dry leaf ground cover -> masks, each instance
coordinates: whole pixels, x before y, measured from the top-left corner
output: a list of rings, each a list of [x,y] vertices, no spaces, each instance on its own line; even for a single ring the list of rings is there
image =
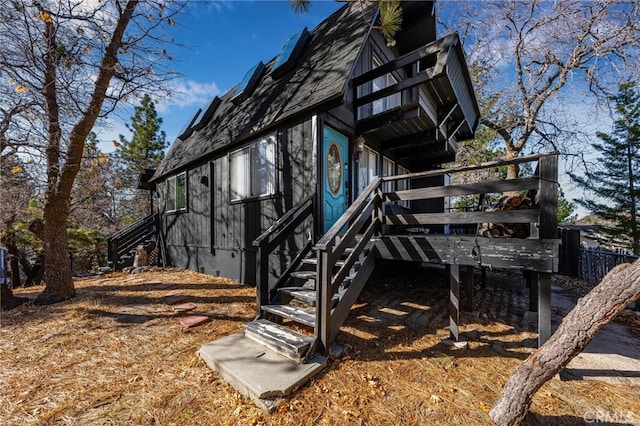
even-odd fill
[[[346,349],[342,359],[331,360],[327,370],[285,401],[273,414],[266,414],[237,393],[199,360],[195,353],[201,344],[242,330],[242,324],[255,316],[255,290],[228,280],[172,269],[133,275],[119,273],[77,280],[78,297],[66,303],[45,307],[25,305],[1,314],[0,341],[0,424],[161,425],[460,425],[491,424],[486,413],[498,398],[501,388],[513,369],[531,352],[536,340],[530,326],[521,321],[527,301],[508,284],[517,277],[489,275],[489,288],[478,290],[479,317],[465,316],[462,331],[471,341],[468,350],[455,350],[440,343],[448,334],[447,288],[443,273],[424,270],[412,275],[379,277],[368,284],[337,339]],[[530,424],[572,425],[605,421],[615,424],[640,423],[639,388],[586,381],[561,381],[553,378],[534,396]],[[148,283],[157,280],[175,285],[170,290],[180,289],[211,321],[194,329],[183,329],[171,307],[165,304],[162,297],[169,289],[163,291]],[[18,289],[18,295],[34,297],[42,288]]]

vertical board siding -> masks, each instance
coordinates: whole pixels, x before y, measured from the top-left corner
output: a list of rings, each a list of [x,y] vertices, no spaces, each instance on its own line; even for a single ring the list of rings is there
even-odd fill
[[[200,181],[203,177],[210,183],[208,164],[204,164],[187,171],[187,211],[166,215],[166,220],[167,244],[174,246],[192,247],[205,248],[210,246],[210,227],[209,223],[210,211],[210,193],[208,185]]]
[[[279,132],[280,138],[278,143],[277,174],[278,183],[276,196],[263,199],[231,203],[229,189],[229,157],[225,155],[187,170],[188,208],[186,212],[162,215],[171,265],[183,267],[215,274],[221,273],[249,284],[255,280],[255,249],[252,244],[255,239],[288,211],[297,206],[307,197],[316,192],[317,156],[313,140],[311,120],[308,120]],[[298,228],[292,237],[275,250],[269,259],[271,278],[274,282],[306,243],[308,233],[312,230],[312,221],[310,220]],[[158,184],[160,195],[158,207],[163,213],[166,196],[163,192],[167,185],[163,182]]]
[[[205,163],[189,171],[188,176],[188,210],[184,217],[186,222],[185,227],[186,239],[190,241],[192,246],[202,248],[208,248],[210,245],[210,207],[211,203],[210,196],[210,191],[209,164]]]

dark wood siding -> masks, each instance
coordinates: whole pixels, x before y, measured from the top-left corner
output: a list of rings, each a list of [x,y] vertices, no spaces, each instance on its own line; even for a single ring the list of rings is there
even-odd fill
[[[276,195],[266,199],[231,202],[229,191],[229,156],[224,155],[199,165],[187,171],[188,211],[180,213],[164,214],[164,233],[170,261],[173,266],[197,270],[214,275],[223,275],[251,285],[255,280],[255,250],[251,243],[286,212],[299,204],[316,190],[316,156],[311,119],[278,132],[277,184]],[[287,266],[295,254],[302,248],[311,229],[310,222],[296,230],[296,234],[271,256],[269,261],[274,279]],[[157,184],[160,195],[159,210],[164,213],[166,185],[164,181]]]

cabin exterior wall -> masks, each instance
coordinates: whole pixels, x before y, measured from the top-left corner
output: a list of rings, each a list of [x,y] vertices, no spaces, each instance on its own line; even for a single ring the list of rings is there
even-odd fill
[[[167,213],[167,180],[158,183],[159,200],[158,206],[162,219],[161,225],[168,263],[173,266],[192,270],[216,276],[220,275],[231,278],[248,285],[255,285],[256,249],[252,246],[253,241],[287,211],[299,204],[316,190],[316,153],[310,118],[301,123],[276,131],[277,143],[275,194],[262,198],[233,201],[230,195],[230,161],[228,152],[187,169],[187,207],[185,211]],[[269,259],[273,278],[279,277],[280,273],[303,246],[311,229],[311,223],[306,223]]]

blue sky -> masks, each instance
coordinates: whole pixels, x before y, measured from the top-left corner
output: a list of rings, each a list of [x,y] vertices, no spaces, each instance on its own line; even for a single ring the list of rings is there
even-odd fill
[[[167,48],[176,60],[170,66],[183,76],[172,82],[172,91],[176,94],[168,101],[162,101],[155,107],[164,121],[162,128],[166,133],[168,142],[172,143],[183,127],[198,109],[206,106],[215,95],[221,95],[240,82],[246,72],[259,61],[267,62],[277,55],[288,38],[305,27],[310,30],[345,3],[332,0],[313,0],[311,9],[308,13],[297,14],[292,11],[289,0],[193,0],[188,2],[186,9],[176,20],[178,25],[170,28],[172,37],[185,47]],[[133,110],[123,110],[108,120],[107,126],[97,132],[101,148],[108,153],[114,149],[112,141],[122,134],[129,138],[130,134],[124,124],[130,121]],[[561,186],[570,199],[574,197],[573,188],[566,175],[562,172]],[[577,116],[593,120],[593,106],[581,105],[586,112]],[[609,122],[605,117],[595,117],[595,123]]]
[[[175,95],[168,101],[161,101],[156,108],[163,121],[162,129],[167,133],[167,140],[172,143],[181,129],[198,109],[207,105],[213,96],[222,94],[240,82],[246,72],[259,61],[267,62],[279,54],[286,40],[306,26],[310,30],[344,4],[331,0],[313,1],[309,13],[295,14],[286,0],[270,1],[234,1],[222,0],[218,1],[189,1],[185,11],[176,19],[177,25],[172,30],[171,36],[184,48],[172,48],[171,54],[177,59],[170,66],[183,76],[171,83]],[[130,134],[124,125],[132,114],[132,110],[123,110],[116,116],[111,117],[106,127],[98,132],[101,148],[106,151],[113,150],[112,140],[117,139],[119,134],[123,134],[128,138]]]

